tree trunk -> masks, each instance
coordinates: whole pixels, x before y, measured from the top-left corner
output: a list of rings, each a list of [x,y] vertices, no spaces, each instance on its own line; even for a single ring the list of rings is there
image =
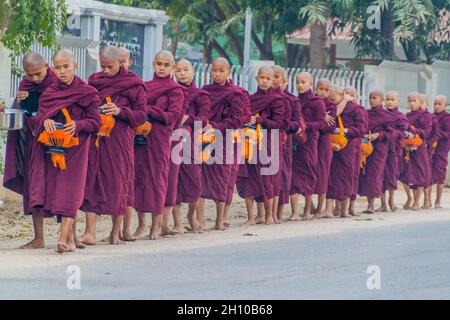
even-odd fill
[[[170,51],[174,54],[172,55],[176,56],[176,54],[178,46],[180,39],[181,25],[182,24],[177,21],[174,25],[173,30],[172,43],[171,41]]]
[[[205,40],[204,44],[203,57],[203,63],[207,64],[208,63],[212,63],[212,44]]]
[[[381,34],[385,42],[380,45],[380,55],[385,59],[394,60],[398,60],[395,53],[395,46],[394,35],[395,23],[393,19],[392,5],[389,5],[387,9],[381,12]]]
[[[413,39],[412,41],[408,40],[402,40],[401,43],[405,53],[408,62],[413,63],[417,61],[418,59],[418,55],[415,41]]]
[[[219,55],[231,62],[230,56],[228,54],[222,46],[215,40],[213,42],[213,48],[217,51]]]
[[[326,26],[319,22],[317,22],[312,25],[311,24],[310,47],[310,67],[314,69],[321,69],[325,67],[326,63],[326,37],[327,33]]]

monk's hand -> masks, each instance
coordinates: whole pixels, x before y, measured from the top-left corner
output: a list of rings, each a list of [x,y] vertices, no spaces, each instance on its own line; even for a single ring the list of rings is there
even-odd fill
[[[408,139],[410,139],[414,138],[414,134],[413,134],[410,132],[406,131],[405,133],[405,137]]]
[[[71,134],[69,135],[74,136],[76,129],[76,122],[74,121],[72,121],[64,125],[64,130],[67,134]]]
[[[55,132],[56,130],[56,123],[55,121],[51,119],[48,119],[44,121],[44,127],[47,132],[50,133],[50,134]]]
[[[257,118],[255,116],[251,116],[251,119],[249,123],[248,122],[249,127],[251,125],[257,124],[256,123]]]
[[[213,126],[209,123],[203,128],[203,133],[207,132],[211,130],[214,130]]]
[[[186,122],[189,118],[189,116],[188,115],[184,115],[182,120],[182,124],[185,124]]]
[[[380,133],[375,133],[371,135],[371,139],[372,141],[376,140],[380,137]]]
[[[108,104],[104,105],[102,109],[105,114],[108,115],[117,115],[119,114],[121,110],[116,104],[112,103],[110,104]]]
[[[303,132],[302,128],[299,128],[297,132],[296,131],[296,135],[301,134]]]
[[[325,123],[326,121],[327,125],[332,126],[335,124],[335,120],[333,116],[330,115],[330,112],[327,112],[327,114],[325,118]]]
[[[29,94],[27,91],[19,91],[17,95],[17,102],[20,102],[28,98]]]
[[[1,100],[0,102],[0,112],[4,112],[5,110],[5,105]]]

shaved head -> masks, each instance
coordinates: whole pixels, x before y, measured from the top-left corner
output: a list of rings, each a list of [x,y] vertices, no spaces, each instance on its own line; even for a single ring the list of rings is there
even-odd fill
[[[296,81],[297,91],[301,94],[303,94],[311,90],[313,83],[313,78],[311,74],[307,72],[302,72],[296,75]]]
[[[284,74],[285,70],[283,67],[276,65],[274,65],[270,67],[275,73],[277,73]]]
[[[195,74],[195,70],[191,62],[185,59],[181,59],[176,63],[175,68],[175,75],[178,82],[185,85],[190,85],[192,82]]]
[[[445,111],[447,107],[447,97],[443,95],[439,95],[435,97],[434,102],[434,112],[436,113],[440,113]]]
[[[123,47],[119,47],[118,49],[120,57],[121,58],[131,59],[131,51]]]
[[[330,88],[332,85],[332,84],[330,80],[326,78],[322,78],[318,80],[317,85],[329,86]]]
[[[212,62],[212,65],[223,65],[227,67],[229,69],[231,69],[231,66],[229,62],[226,58],[220,57],[216,59]]]
[[[378,90],[373,90],[375,91],[371,91],[369,95],[370,96],[376,96],[382,99],[384,99],[384,93],[382,91]]]
[[[185,59],[181,59],[177,61],[176,65],[179,66],[187,66],[193,69],[194,68],[192,64],[189,60]]]
[[[55,53],[53,57],[53,61],[55,61],[57,59],[64,59],[66,58],[72,60],[72,61],[75,65],[77,63],[76,60],[75,55],[69,50],[65,49],[61,49]]]
[[[386,97],[391,96],[391,97],[395,97],[399,98],[399,93],[396,91],[393,90],[389,91],[386,95]]]
[[[442,101],[446,104],[444,105],[447,105],[448,101],[447,97],[444,95],[439,95],[435,97],[435,102],[436,100],[438,101]]]
[[[40,53],[34,52],[30,52],[23,57],[22,62],[23,68],[34,67],[41,67],[47,64],[44,58]]]
[[[159,58],[163,58],[170,59],[170,60],[174,66],[175,63],[175,59],[174,56],[172,52],[168,50],[160,50],[155,56],[155,61]]]
[[[267,66],[263,66],[259,68],[258,72],[258,76],[262,74],[260,73],[267,73],[271,75],[273,77],[275,72],[274,71],[271,67]]]
[[[118,48],[114,46],[104,46],[100,51],[100,55],[99,53],[100,60],[105,59],[103,60],[107,60],[118,61],[120,58],[120,52]]]
[[[298,74],[297,74],[296,78],[298,79],[302,78],[304,79],[308,79],[312,84],[313,80],[313,75],[312,77],[311,73],[307,72],[302,72]]]
[[[421,94],[419,92],[413,91],[414,92],[410,92],[408,95],[408,99],[410,97],[412,98],[413,97],[418,99],[421,100]]]
[[[155,56],[153,63],[153,67],[156,75],[161,78],[164,78],[173,76],[175,61],[174,55],[170,51],[166,50],[160,50]]]

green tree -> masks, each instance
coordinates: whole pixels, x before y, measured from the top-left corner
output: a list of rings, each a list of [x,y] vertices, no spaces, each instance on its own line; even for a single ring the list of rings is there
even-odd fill
[[[65,4],[64,0],[0,0],[0,42],[14,53],[18,54],[29,50],[35,41],[39,42],[46,46],[50,47],[56,44],[57,40],[57,34],[63,29],[66,19]]]

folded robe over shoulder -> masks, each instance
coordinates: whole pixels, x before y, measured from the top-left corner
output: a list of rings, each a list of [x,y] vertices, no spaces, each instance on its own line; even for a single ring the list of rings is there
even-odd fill
[[[306,124],[307,141],[297,147],[293,154],[293,173],[291,194],[301,194],[305,196],[313,195],[316,184],[317,178],[316,172],[318,159],[318,146],[319,130],[323,125],[326,115],[326,108],[323,100],[313,94],[312,90],[310,90],[305,93],[299,95],[299,99],[302,106],[302,115]]]
[[[426,138],[431,134],[432,126],[432,121],[431,114],[423,110],[416,110],[408,113],[407,116],[409,127],[408,131],[414,134],[418,134],[424,142],[417,150],[411,152],[409,161],[403,160],[403,171],[400,178],[400,181],[405,184],[421,187],[427,187],[429,183],[431,172],[427,150]],[[414,129],[410,127],[414,125]]]
[[[267,129],[266,136],[267,145],[263,146],[266,154],[275,159],[277,157],[276,161],[280,164],[280,160],[281,156],[279,148],[280,141],[275,141],[276,150],[271,150],[271,130],[275,129],[279,129],[283,126],[285,102],[285,99],[270,89],[266,91],[260,89],[253,95],[251,95],[251,111],[253,115],[259,114],[256,124],[261,124],[263,129]],[[237,180],[237,185],[239,193],[243,198],[251,198],[272,199],[276,194],[277,189],[276,185],[278,178],[278,171],[271,175],[262,174],[261,170],[265,167],[274,166],[274,163],[266,164],[262,164],[260,158],[258,149],[257,154],[257,164],[244,164],[247,168],[247,177],[243,177],[239,176]],[[279,166],[277,170],[281,171],[283,167]]]
[[[30,174],[32,174],[29,169],[32,146],[34,138],[32,132],[31,123],[32,121],[27,115],[24,122],[24,128],[20,130],[8,131],[3,184],[6,188],[22,195],[23,201],[24,213],[27,215],[37,212],[31,208],[29,202],[29,190]],[[53,70],[48,67],[47,75],[41,83],[37,84],[25,77],[19,84],[19,91],[37,92],[42,94],[51,84],[57,80]],[[16,104],[17,99],[13,104],[13,108],[18,108],[21,106]]]
[[[185,97],[184,88],[169,77],[164,78],[160,78],[155,75],[152,81],[146,82],[147,94],[147,114],[153,123],[153,128],[147,139],[147,145],[143,145],[135,146],[135,191],[134,208],[139,212],[150,212],[154,214],[162,214],[164,209],[165,199],[168,188],[168,181],[171,151],[171,136],[183,109]]]
[[[371,198],[376,198],[381,196],[384,176],[383,174],[389,150],[389,138],[393,131],[395,119],[390,112],[386,110],[382,105],[368,110],[368,129],[372,134],[379,133],[380,137],[372,142],[373,148],[372,154],[368,158],[364,170],[361,170],[359,178],[359,195]]]
[[[397,190],[397,182],[399,178],[400,174],[399,161],[403,153],[402,142],[403,144],[404,133],[408,127],[408,121],[405,115],[398,110],[398,108],[393,109],[388,109],[394,118],[395,122],[394,123],[393,131],[390,135],[389,140],[389,150],[387,158],[384,172],[383,185],[383,193],[387,190]]]
[[[201,164],[194,164],[194,152],[196,152],[194,142],[194,138],[197,133],[194,132],[194,122],[201,122],[202,127],[206,126],[210,113],[211,105],[209,94],[205,91],[196,87],[196,86],[193,82],[187,87],[189,98],[189,104],[187,112],[188,118],[184,125],[191,127],[191,141],[192,145],[191,152],[191,164],[182,163],[180,167],[178,186],[177,203],[192,203],[196,201],[200,198],[202,193],[201,176]]]
[[[360,162],[362,154],[361,145],[362,143],[361,138],[364,134],[368,133],[368,114],[367,109],[362,106],[358,104],[364,116],[363,118],[364,120],[363,124],[361,128],[362,135],[356,139],[355,144],[356,154],[354,159],[353,180],[352,187],[352,191],[350,199],[355,202],[358,194],[359,184],[359,176],[361,171],[360,166]]]
[[[436,149],[434,153],[432,165],[432,170],[433,184],[444,184],[446,177],[448,162],[448,157],[450,149],[450,114],[444,111],[445,112],[435,113],[434,116],[438,121],[440,128],[438,136],[437,145]]]
[[[202,185],[203,189],[202,198],[213,200],[217,202],[226,202],[227,198],[227,192],[229,187],[232,167],[232,164],[225,163],[226,145],[226,131],[239,129],[241,127],[244,110],[244,96],[241,90],[240,90],[230,83],[226,83],[223,87],[213,83],[202,88],[210,94],[211,102],[211,112],[209,122],[213,128],[220,131],[224,137],[223,150],[215,149],[213,154],[215,158],[222,162],[222,164],[202,164]]]
[[[438,142],[439,137],[440,133],[440,125],[438,119],[434,116],[435,115],[430,113],[432,120],[432,129],[430,134],[428,138],[427,139],[427,151],[429,160],[430,172],[432,172],[432,168],[433,156],[436,150],[434,145]],[[433,185],[433,182],[432,173],[429,180],[428,187]],[[428,110],[425,111],[428,112]]]
[[[335,131],[336,127],[336,117],[337,107],[329,98],[324,99],[325,104],[327,113],[334,118],[335,124],[329,126],[325,121],[320,129],[320,134],[318,142],[318,152],[317,175],[317,182],[315,188],[314,194],[322,195],[326,194],[328,187],[329,179],[329,175],[333,151],[332,150],[330,140],[330,135]]]
[[[70,86],[57,81],[51,85],[40,98],[38,112],[33,122],[34,129],[33,133],[35,137],[32,148],[30,164],[30,169],[33,173],[30,179],[30,206],[42,208],[46,212],[53,215],[71,218],[75,218],[78,210],[83,203],[88,167],[89,149],[92,135],[98,132],[101,125],[100,115],[98,109],[101,102],[96,89],[90,86],[76,76]],[[67,169],[63,171],[53,166],[50,154],[46,154],[47,147],[37,140],[38,136],[44,131],[44,120],[52,119],[60,123],[65,123],[65,119],[61,111],[63,107],[67,108],[72,120],[76,122],[76,135],[79,139],[79,145],[65,150]]]
[[[348,102],[341,115],[344,126],[348,131],[346,135],[348,142],[347,146],[343,149],[337,152],[334,152],[331,166],[329,184],[327,192],[327,199],[333,199],[341,201],[352,196],[355,180],[354,176],[355,172],[355,165],[356,149],[359,145],[360,139],[365,133],[367,129],[365,122],[365,116],[363,108],[354,102]],[[357,164],[359,172],[359,158]]]
[[[121,68],[117,75],[108,78],[103,72],[92,74],[89,79],[89,84],[98,90],[102,104],[106,104],[106,98],[110,97],[113,103],[121,109],[120,113],[114,117],[116,121],[110,137],[100,137],[98,149],[95,145],[95,139],[91,142],[89,158],[89,168],[85,194],[85,199],[81,209],[86,212],[92,212],[105,215],[124,215],[127,207],[130,203],[129,196],[134,193],[134,128],[142,124],[147,120],[146,107],[146,90],[144,82],[136,75]]]

